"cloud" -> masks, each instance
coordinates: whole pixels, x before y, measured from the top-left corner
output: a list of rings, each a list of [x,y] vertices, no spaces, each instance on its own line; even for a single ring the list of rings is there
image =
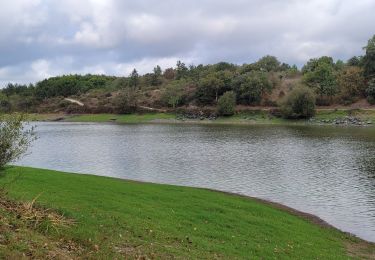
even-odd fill
[[[37,0],[14,0],[3,2],[0,11],[0,22],[4,25],[0,29],[0,87],[7,82],[32,82],[54,75],[73,73],[102,73],[118,75],[126,75],[134,66],[142,73],[150,71],[157,64],[167,67],[172,66],[179,58],[187,63],[211,63],[223,60],[239,64],[252,62],[267,54],[275,55],[285,62],[301,65],[311,58],[323,55],[330,55],[337,59],[347,59],[352,56],[362,54],[362,48],[374,33],[375,15],[375,2],[371,0],[352,1],[348,0],[309,0],[305,1],[293,0],[234,0],[230,1],[216,0],[166,0],[162,1],[150,0],[131,1],[127,0],[71,0],[59,1]]]

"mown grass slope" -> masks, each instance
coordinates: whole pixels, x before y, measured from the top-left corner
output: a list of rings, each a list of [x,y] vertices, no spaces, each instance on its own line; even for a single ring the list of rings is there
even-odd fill
[[[38,240],[32,244],[35,251],[41,253],[44,247],[36,242],[46,240],[53,244],[55,248],[61,248],[65,242],[76,246],[72,248],[80,248],[73,254],[81,257],[106,258],[122,257],[135,258],[142,256],[158,258],[202,258],[211,259],[215,258],[264,259],[348,259],[347,245],[360,249],[367,255],[371,255],[374,249],[372,245],[361,246],[362,242],[334,229],[320,227],[304,219],[251,199],[202,189],[142,183],[88,175],[71,174],[39,169],[16,167],[8,167],[1,174],[0,185],[8,189],[10,199],[29,201],[39,195],[37,203],[45,208],[52,208],[77,222],[72,226],[47,231],[33,230]],[[12,240],[0,240],[0,257],[10,257],[30,253],[27,244],[21,247],[12,246]],[[4,211],[0,211],[0,216],[4,217]],[[4,241],[8,241],[8,245],[4,245]],[[42,233],[44,240],[39,238]]]

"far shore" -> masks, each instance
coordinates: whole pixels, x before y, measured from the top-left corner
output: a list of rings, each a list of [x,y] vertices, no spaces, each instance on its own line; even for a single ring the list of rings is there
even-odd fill
[[[368,126],[375,126],[375,109],[336,109],[322,108],[317,110],[316,114],[313,118],[307,119],[297,119],[299,120],[286,119],[272,115],[268,109],[261,109],[250,111],[245,111],[239,112],[232,116],[210,118],[212,117],[199,116],[194,118],[173,113],[147,113],[121,114],[65,114],[59,113],[53,114],[30,114],[30,120],[35,121],[62,122],[86,122],[109,123],[129,124],[144,123],[151,123],[190,124],[202,124],[249,125],[255,125],[259,124],[266,125],[315,125]]]

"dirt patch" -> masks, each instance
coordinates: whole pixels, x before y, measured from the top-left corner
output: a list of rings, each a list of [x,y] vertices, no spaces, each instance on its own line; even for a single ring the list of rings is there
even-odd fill
[[[369,243],[364,241],[354,241],[352,242],[347,242],[345,246],[349,256],[356,258],[363,259],[371,259],[371,260],[375,259],[375,247],[373,243]]]

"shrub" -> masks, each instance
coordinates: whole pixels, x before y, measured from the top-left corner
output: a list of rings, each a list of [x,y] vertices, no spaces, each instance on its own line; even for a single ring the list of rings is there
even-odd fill
[[[315,113],[315,103],[316,99],[314,94],[312,90],[304,86],[300,86],[295,88],[290,92],[287,95],[284,99],[281,104],[281,109],[283,117],[288,118],[294,119],[301,118],[308,118],[312,117]]]
[[[258,70],[263,71],[271,72],[272,71],[279,71],[280,69],[280,63],[277,58],[273,56],[267,55],[258,60],[255,65],[256,66]]]
[[[228,116],[233,115],[235,111],[236,101],[236,96],[234,92],[233,91],[229,91],[227,92],[226,92],[219,98],[217,107],[218,113],[219,115]]]
[[[363,58],[364,76],[365,74],[366,79],[370,79],[374,77],[375,77],[375,34],[368,42],[367,46],[364,48],[366,52],[365,56]]]
[[[249,105],[253,105],[260,104],[263,94],[271,92],[273,87],[271,83],[268,78],[266,73],[257,71],[252,71],[242,75],[237,76],[233,81],[234,90],[237,95],[239,103]]]
[[[11,104],[8,98],[0,92],[0,113],[2,112],[7,113],[11,111]]]
[[[303,81],[310,87],[315,89],[316,92],[319,96],[322,99],[326,97],[331,98],[338,92],[337,79],[336,79],[334,67],[328,64],[322,63],[323,64],[318,64],[315,70],[305,73],[303,77]]]
[[[209,105],[213,103],[218,101],[218,99],[219,95],[224,93],[225,86],[225,82],[219,77],[220,73],[212,73],[200,80],[198,87],[196,91],[196,97],[199,104],[204,105]]]
[[[371,80],[368,84],[367,91],[366,89],[367,97],[367,98],[370,104],[375,104],[375,78]]]
[[[33,127],[29,127],[25,123],[25,115],[12,114],[14,115],[1,115],[0,118],[0,169],[9,163],[19,159],[23,156],[29,147],[31,143],[35,138],[35,133]]]
[[[133,90],[134,89],[126,88],[114,99],[114,103],[115,111],[118,113],[123,114],[127,114],[135,112],[137,108],[136,95],[135,91]]]
[[[182,102],[184,93],[184,87],[186,83],[185,81],[181,80],[177,81],[175,81],[168,84],[162,95],[162,100],[166,105],[170,106],[174,109]]]
[[[365,86],[365,80],[363,76],[363,70],[358,67],[347,67],[341,71],[338,75],[338,81],[340,88],[340,98],[345,104],[349,104],[355,102],[359,97],[364,96],[366,84]]]

